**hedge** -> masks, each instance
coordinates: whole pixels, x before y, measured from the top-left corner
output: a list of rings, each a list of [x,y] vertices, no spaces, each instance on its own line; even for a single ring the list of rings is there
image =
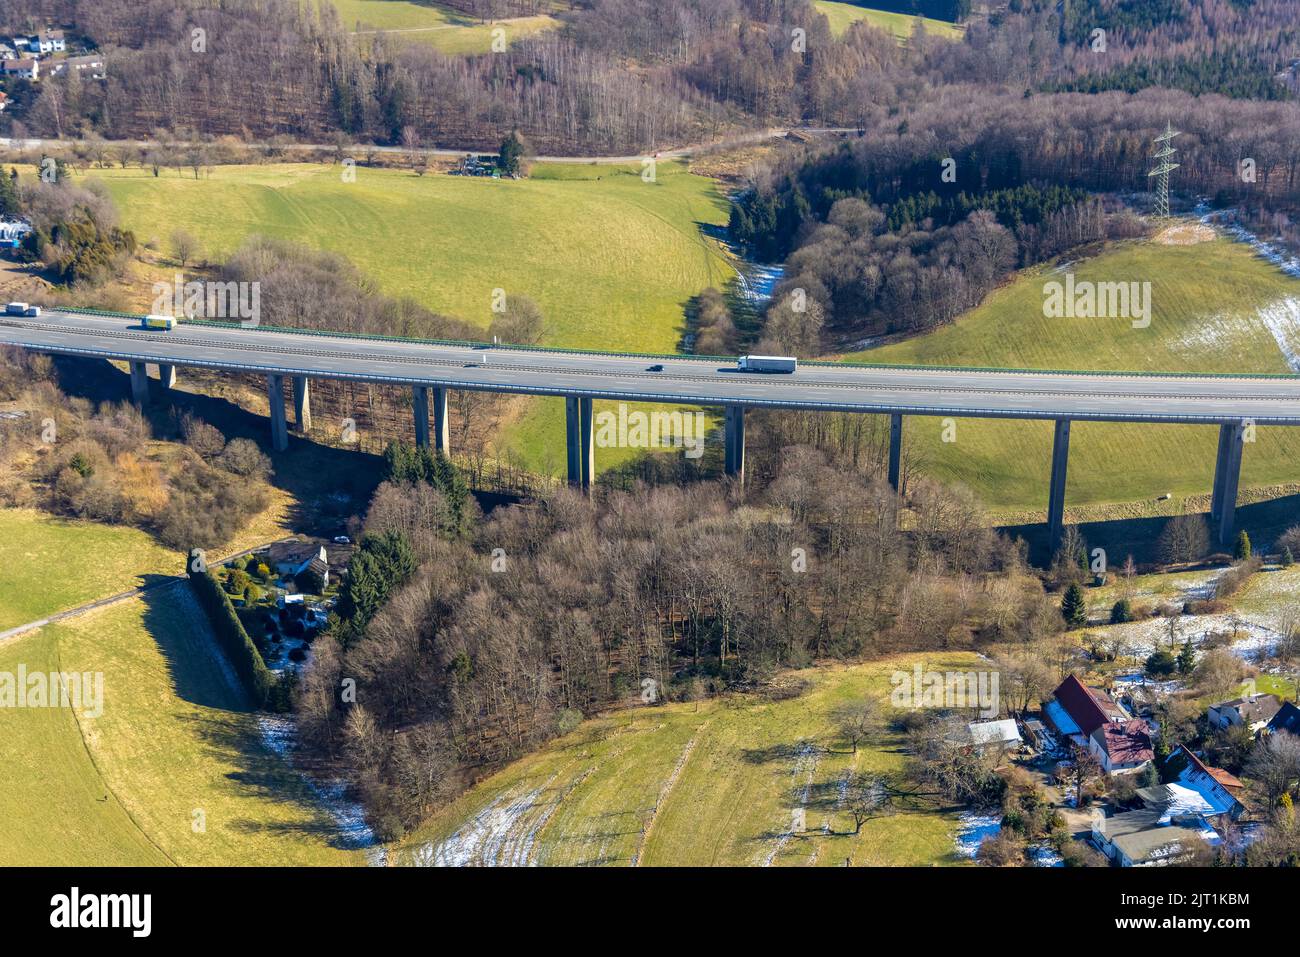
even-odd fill
[[[261,709],[267,705],[277,684],[276,676],[267,668],[261,654],[243,626],[230,600],[211,571],[205,568],[202,572],[189,571],[189,580],[198,598],[208,615],[218,640],[229,657],[256,705]]]

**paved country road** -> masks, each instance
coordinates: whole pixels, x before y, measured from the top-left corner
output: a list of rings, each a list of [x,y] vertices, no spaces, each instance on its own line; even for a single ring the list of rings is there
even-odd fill
[[[820,136],[827,135],[858,135],[865,131],[857,128],[808,127],[787,129],[765,129],[736,134],[706,143],[650,150],[641,153],[620,155],[576,155],[538,156],[532,158],[535,162],[569,164],[620,165],[638,164],[649,157],[665,160],[684,159],[708,150],[750,145],[784,137],[792,133]],[[343,152],[352,155],[368,153],[406,155],[416,154],[442,158],[458,158],[466,156],[495,157],[496,151],[483,152],[474,149],[441,147],[427,148],[362,144],[344,145]],[[71,139],[9,138],[0,137],[0,147],[31,151],[46,148],[64,148],[78,145],[83,141]],[[336,151],[340,147],[331,143],[275,143],[251,142],[242,145],[252,149],[304,152]],[[124,146],[145,149],[164,145],[153,140],[106,140],[101,145],[112,148]],[[169,147],[187,148],[212,145],[199,141],[179,141],[165,144]]]
[[[314,334],[213,323],[181,323],[171,332],[146,331],[134,318],[51,312],[37,319],[0,317],[0,343],[51,353],[258,373],[515,393],[671,403],[982,417],[1205,423],[1249,421],[1300,426],[1300,376],[1212,376],[890,367],[803,363],[794,374],[741,373],[730,359],[602,354]]]
[[[173,586],[185,579],[183,575],[164,577],[151,583],[61,611],[50,616],[20,625],[0,632],[0,646],[29,632],[53,623],[76,617],[97,609],[114,605],[139,596],[145,592]],[[264,543],[217,560],[214,564],[223,564],[243,556],[265,549],[276,542]]]

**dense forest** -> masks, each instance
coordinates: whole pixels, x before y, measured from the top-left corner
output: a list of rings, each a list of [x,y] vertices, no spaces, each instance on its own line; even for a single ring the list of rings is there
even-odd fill
[[[915,520],[907,533],[897,528],[898,497],[880,480],[833,465],[809,448],[786,448],[772,482],[742,505],[719,482],[605,493],[595,503],[568,488],[481,520],[458,506],[462,494],[413,450],[390,451],[390,479],[378,489],[366,518],[361,568],[355,562],[339,606],[341,622],[314,646],[316,666],[305,674],[296,696],[301,731],[316,747],[344,756],[381,832],[394,835],[461,788],[469,777],[570,728],[582,716],[641,697],[649,687],[657,699],[688,699],[724,689],[761,689],[776,670],[824,659],[883,654],[895,649],[966,648],[1050,638],[1062,629],[1062,618],[1024,565],[1021,548],[987,528],[969,494],[918,481],[912,489]],[[342,677],[356,677],[356,705],[339,699]]]
[[[1300,198],[1296,159],[1300,154],[1300,112],[1290,103],[1234,100],[1216,95],[1197,97],[1179,91],[1149,90],[1138,93],[1004,95],[971,104],[956,90],[905,118],[880,121],[859,138],[777,160],[732,207],[731,229],[760,259],[790,261],[773,309],[784,310],[783,299],[796,289],[819,305],[826,332],[845,342],[883,333],[916,332],[950,320],[979,301],[1011,269],[1049,259],[1079,244],[1141,234],[1141,223],[1115,199],[1088,198],[1096,193],[1117,196],[1146,192],[1152,139],[1175,116],[1183,133],[1178,139],[1179,187],[1187,192],[1259,208],[1293,208]],[[1256,160],[1256,181],[1243,181],[1238,166],[1246,156]],[[815,355],[825,343],[815,338],[805,345]],[[798,351],[799,343],[777,336],[775,342]]]
[[[562,14],[563,28],[520,40],[505,52],[455,57],[386,36],[353,36],[327,0],[227,0],[217,6],[200,0],[9,0],[0,11],[0,31],[65,23],[81,43],[101,49],[109,66],[105,82],[86,82],[74,77],[9,82],[16,107],[2,118],[15,132],[68,137],[93,131],[110,138],[149,137],[161,128],[177,135],[353,140],[458,147],[495,147],[508,129],[519,128],[544,152],[628,152],[709,139],[762,124],[862,126],[907,122],[906,113],[929,108],[946,90],[974,104],[1029,90],[1140,90],[1158,86],[1256,99],[1290,98],[1294,84],[1292,65],[1300,54],[1300,8],[1280,0],[1165,0],[1169,10],[1154,18],[1148,4],[1095,0],[1058,7],[1043,0],[1022,0],[971,21],[961,42],[921,36],[902,46],[885,31],[860,21],[838,39],[809,0],[580,0]],[[964,0],[899,0],[893,6],[949,19],[962,16]],[[466,0],[461,8],[481,16],[531,12],[530,4]],[[1095,31],[1106,31],[1100,50]]]

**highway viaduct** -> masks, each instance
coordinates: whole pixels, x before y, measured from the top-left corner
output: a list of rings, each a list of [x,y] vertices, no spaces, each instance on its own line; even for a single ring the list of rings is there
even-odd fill
[[[568,480],[585,489],[594,481],[594,399],[724,408],[725,473],[743,482],[745,412],[752,408],[861,412],[890,415],[889,482],[899,488],[905,416],[1010,418],[1053,421],[1054,433],[1047,515],[1051,542],[1058,542],[1062,531],[1071,424],[1077,421],[1211,424],[1220,426],[1211,511],[1221,545],[1232,540],[1243,450],[1256,425],[1300,425],[1300,376],[1159,374],[899,367],[803,362],[795,374],[741,373],[731,359],[654,356],[494,346],[488,344],[397,339],[187,321],[168,332],[142,329],[139,316],[70,310],[34,318],[0,317],[0,344],[51,354],[97,357],[129,363],[133,400],[143,405],[149,398],[148,364],[157,365],[162,389],[174,385],[177,367],[199,367],[266,376],[273,448],[283,452],[290,438],[284,380],[290,385],[296,429],[310,429],[310,380],[327,378],[398,385],[412,389],[416,443],[449,452],[447,393],[449,389],[564,397]]]

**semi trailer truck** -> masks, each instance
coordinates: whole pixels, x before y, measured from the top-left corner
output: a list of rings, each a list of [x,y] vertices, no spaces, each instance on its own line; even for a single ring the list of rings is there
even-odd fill
[[[797,358],[792,357],[746,355],[738,358],[738,370],[745,372],[778,373],[794,373],[797,369]]]

